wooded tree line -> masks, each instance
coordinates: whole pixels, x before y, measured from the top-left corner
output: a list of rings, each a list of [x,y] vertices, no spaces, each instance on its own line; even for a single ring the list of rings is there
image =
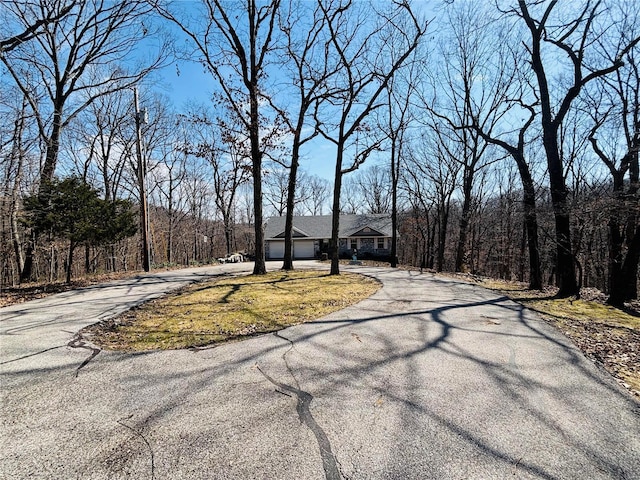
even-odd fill
[[[562,297],[578,294],[580,286],[595,286],[607,292],[612,305],[636,298],[640,255],[638,146],[640,142],[639,6],[635,2],[583,0],[569,4],[552,0],[447,1],[429,6],[402,0],[387,2],[265,0],[178,2],[159,0],[106,1],[102,0],[5,1],[0,9],[6,28],[0,41],[2,79],[0,141],[2,160],[2,283],[7,284],[90,271],[136,269],[144,265],[139,232],[147,232],[154,264],[206,262],[239,250],[255,257],[254,274],[265,272],[263,222],[268,215],[287,216],[284,268],[292,268],[292,215],[332,213],[331,273],[339,273],[338,244],[339,212],[391,213],[400,236],[393,239],[391,260],[439,270],[465,271],[528,281],[532,289],[555,282]],[[198,64],[215,85],[208,102],[177,105],[161,91],[162,75],[179,74],[188,61]],[[70,196],[79,211],[100,212],[107,208],[122,220],[96,229],[70,227],[67,212],[54,209]],[[330,181],[313,174],[315,162],[329,162],[336,168]],[[140,217],[136,236],[126,213]],[[133,88],[140,90],[142,110],[133,102]]]

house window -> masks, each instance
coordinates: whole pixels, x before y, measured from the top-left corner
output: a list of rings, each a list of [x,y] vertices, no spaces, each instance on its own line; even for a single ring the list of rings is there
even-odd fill
[[[385,249],[385,242],[384,238],[378,238],[377,243],[377,248],[380,249]]]
[[[357,250],[357,238],[352,238],[350,242],[352,251],[353,250]]]

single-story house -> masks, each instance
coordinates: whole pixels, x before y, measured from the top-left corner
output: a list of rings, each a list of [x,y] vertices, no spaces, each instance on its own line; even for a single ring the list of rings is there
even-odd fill
[[[351,257],[355,250],[359,256],[385,256],[390,255],[392,231],[391,214],[369,214],[367,215],[340,215],[339,242],[339,255]],[[319,258],[322,253],[328,251],[329,240],[332,232],[332,215],[324,215],[320,216],[293,216],[293,259],[306,259]],[[265,230],[265,252],[267,260],[276,260],[284,258],[285,216],[281,217],[272,217],[267,220]]]

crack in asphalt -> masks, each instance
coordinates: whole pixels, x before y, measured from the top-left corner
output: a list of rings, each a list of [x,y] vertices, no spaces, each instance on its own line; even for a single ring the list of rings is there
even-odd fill
[[[34,353],[11,359],[6,361],[0,362],[0,365],[2,365],[22,360],[28,358],[43,354],[44,353],[57,349],[65,347],[67,345],[59,345],[57,346],[51,347]]]
[[[101,352],[101,349],[86,344],[80,334],[76,334],[72,339],[67,345],[72,348],[80,348],[89,350],[92,352],[89,357],[84,360],[76,370],[75,377],[77,378],[80,370],[84,367],[94,358]]]
[[[276,387],[276,392],[289,396],[286,392],[289,392],[295,396],[297,400],[296,410],[301,423],[303,423],[311,430],[315,437],[319,448],[326,480],[342,480],[343,478],[338,467],[337,461],[332,451],[331,444],[328,437],[322,428],[317,422],[310,411],[310,405],[314,397],[309,393],[300,389],[300,386],[287,360],[286,356],[294,347],[293,342],[289,339],[276,332],[273,335],[290,343],[290,347],[282,356],[288,371],[294,380],[296,387],[291,386],[277,381],[271,377],[256,363],[257,370],[271,383]]]
[[[339,473],[342,475],[343,480],[352,480],[344,473],[343,468],[343,467],[336,457],[336,460],[338,468]]]
[[[136,436],[140,437],[146,445],[148,449],[150,454],[151,466],[151,480],[154,480],[155,476],[155,467],[154,452],[149,442],[145,436],[138,430],[127,424],[122,420],[117,420],[117,423],[133,432]],[[128,420],[132,418],[133,414],[125,418]]]

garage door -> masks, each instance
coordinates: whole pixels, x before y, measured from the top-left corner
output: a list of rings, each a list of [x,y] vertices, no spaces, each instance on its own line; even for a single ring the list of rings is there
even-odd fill
[[[270,241],[269,248],[269,259],[280,259],[284,258],[284,241]]]
[[[294,240],[294,259],[308,259],[314,257],[314,240]]]

